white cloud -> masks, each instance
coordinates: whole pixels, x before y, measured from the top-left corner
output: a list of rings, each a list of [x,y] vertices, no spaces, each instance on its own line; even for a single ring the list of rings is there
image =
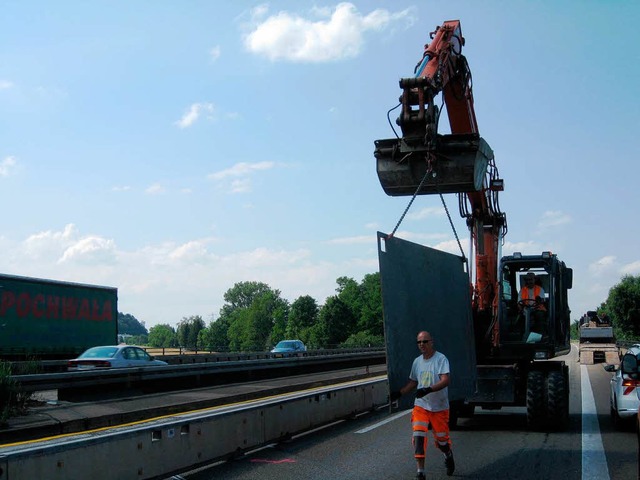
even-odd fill
[[[208,178],[214,180],[220,180],[229,177],[236,177],[248,175],[256,171],[268,170],[274,168],[275,163],[270,161],[265,161],[261,162],[253,163],[240,162],[229,168],[208,175]]]
[[[601,274],[606,271],[612,270],[615,265],[616,257],[612,255],[607,255],[609,256],[605,256],[590,264],[588,267],[589,272],[596,275]]]
[[[462,256],[463,252],[465,257],[469,254],[469,239],[462,239],[459,246],[458,242],[454,239],[451,240],[443,241],[433,246],[433,248],[453,254],[458,256]],[[473,258],[470,262],[474,262]],[[462,252],[460,251],[462,247]]]
[[[543,250],[542,246],[538,243],[533,241],[519,242],[512,242],[506,241],[503,246],[503,251],[505,255],[510,255],[515,252],[519,252],[525,255],[536,255],[540,254]]]
[[[221,48],[219,45],[215,45],[217,46],[212,47],[209,52],[209,55],[212,61],[216,61],[221,55]]]
[[[381,31],[400,21],[413,22],[414,16],[412,8],[393,13],[383,9],[378,9],[366,15],[361,14],[352,3],[344,2],[338,4],[333,10],[328,8],[315,8],[310,13],[313,18],[308,19],[294,13],[282,11],[267,17],[267,7],[263,5],[252,11],[253,30],[245,37],[245,47],[252,53],[265,56],[273,61],[282,60],[297,62],[319,63],[354,57],[360,53],[364,43],[364,35],[368,30]]]
[[[6,177],[10,175],[13,171],[17,164],[17,159],[13,156],[8,156],[3,159],[0,163],[0,177]]]
[[[199,263],[208,262],[212,257],[207,250],[207,244],[211,242],[211,239],[207,239],[203,240],[196,240],[185,243],[177,247],[168,253],[169,259],[181,262]]]
[[[252,186],[251,179],[247,178],[237,179],[232,180],[230,187],[230,193],[247,193],[252,190]]]
[[[214,109],[214,105],[211,103],[193,103],[187,110],[180,120],[174,123],[180,128],[183,129],[192,126],[199,118],[203,113],[209,113],[211,119]]]
[[[114,263],[115,259],[115,244],[113,240],[103,238],[96,236],[90,236],[81,239],[66,249],[58,263],[73,262],[79,262],[93,264],[107,264]]]
[[[406,214],[406,220],[422,220],[429,217],[442,216],[446,213],[442,207],[426,207],[416,212]]]
[[[0,90],[4,90],[12,88],[14,85],[11,81],[5,80],[0,80]]]
[[[266,248],[257,248],[249,251],[232,254],[222,259],[223,263],[230,266],[236,266],[241,268],[258,269],[268,267],[275,267],[291,265],[295,264],[309,257],[310,253],[308,250],[300,249],[293,251],[282,250],[276,251]]]
[[[156,183],[148,187],[145,191],[145,193],[152,195],[163,194],[167,190],[160,184]]]
[[[250,176],[257,172],[269,170],[277,166],[276,162],[266,161],[261,162],[251,163],[241,162],[236,164],[229,168],[216,172],[212,173],[207,176],[208,179],[216,181],[221,184],[227,179],[231,182],[225,186],[230,193],[246,193],[251,191],[252,187]]]
[[[130,191],[132,187],[124,185],[126,186],[116,186],[112,187],[112,191],[118,192],[123,191]]]
[[[557,226],[569,223],[571,221],[571,217],[567,214],[561,211],[545,211],[541,219],[537,225],[542,228]]]
[[[81,236],[74,224],[67,224],[62,231],[44,231],[29,236],[19,247],[19,255],[21,264],[27,265],[31,263],[37,266],[48,264],[55,265],[67,263],[99,265],[105,265],[114,264],[116,247],[113,240],[94,235],[88,236]]]
[[[66,248],[72,245],[78,235],[75,225],[71,224],[67,224],[62,232],[46,231],[31,235],[25,240],[22,246],[24,255],[30,259],[36,260],[46,258],[58,260],[61,256]]]
[[[623,266],[620,270],[621,273],[625,275],[635,275],[640,274],[640,261],[636,261],[631,263],[630,263]]]
[[[246,281],[261,281],[282,292],[283,297],[291,301],[302,295],[310,295],[322,304],[327,296],[335,294],[335,280],[340,276],[346,275],[359,280],[366,274],[377,270],[377,256],[373,253],[339,262],[320,261],[307,249],[274,249],[262,247],[244,251],[227,251],[223,240],[211,237],[186,241],[182,243],[168,242],[147,245],[127,250],[119,249],[115,240],[98,235],[84,235],[71,223],[59,231],[51,230],[30,235],[22,242],[0,236],[0,245],[6,254],[0,257],[0,270],[5,273],[97,285],[108,285],[118,288],[118,311],[133,314],[149,327],[161,323],[176,325],[181,318],[196,314],[208,319],[211,314],[217,314],[224,302],[224,293],[236,283]]]
[[[371,235],[362,236],[358,236],[338,238],[332,239],[327,241],[328,244],[343,245],[366,244],[371,244],[375,246],[376,240],[376,236]]]

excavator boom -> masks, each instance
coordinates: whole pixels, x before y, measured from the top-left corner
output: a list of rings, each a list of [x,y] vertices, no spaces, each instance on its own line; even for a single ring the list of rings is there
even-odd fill
[[[497,195],[504,187],[495,165],[493,152],[488,143],[479,135],[473,100],[471,72],[462,51],[465,42],[459,20],[445,21],[431,33],[431,42],[425,46],[422,58],[415,68],[415,76],[400,79],[401,97],[401,112],[396,122],[402,131],[402,137],[376,140],[374,153],[378,177],[385,192],[392,196],[404,196],[455,193],[459,195],[460,214],[467,220],[475,253],[475,276],[472,305],[475,317],[483,317],[488,324],[497,314],[497,269],[499,247],[506,232],[506,216],[500,211]],[[435,100],[439,94],[443,94],[443,102],[446,107],[451,134],[438,134],[438,125],[441,111]],[[491,334],[494,347],[499,344],[499,330],[495,324]]]

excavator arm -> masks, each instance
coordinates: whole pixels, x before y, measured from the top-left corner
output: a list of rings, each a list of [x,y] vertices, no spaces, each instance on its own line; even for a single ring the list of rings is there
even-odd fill
[[[416,66],[414,77],[402,78],[399,83],[403,93],[400,98],[401,112],[396,122],[402,131],[402,137],[374,141],[378,176],[384,191],[391,196],[457,193],[460,213],[466,220],[475,254],[475,281],[471,269],[469,273],[472,289],[472,307],[475,322],[493,347],[499,346],[499,327],[497,323],[497,274],[500,247],[506,230],[506,215],[499,210],[498,193],[504,188],[494,162],[493,152],[485,140],[480,137],[474,108],[471,71],[461,49],[465,43],[459,20],[445,21],[431,33],[431,42],[425,46],[423,56]],[[451,134],[443,135],[438,133],[440,109],[436,103],[436,97],[441,94],[446,108]]]

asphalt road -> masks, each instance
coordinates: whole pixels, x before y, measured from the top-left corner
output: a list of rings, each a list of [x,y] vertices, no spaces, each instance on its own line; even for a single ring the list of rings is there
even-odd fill
[[[508,408],[498,411],[478,411],[473,418],[460,420],[458,429],[451,433],[456,461],[456,471],[453,477],[446,477],[443,458],[431,439],[427,453],[427,478],[508,479],[598,479],[637,479],[637,462],[638,440],[632,426],[625,431],[614,430],[609,415],[609,381],[612,375],[603,370],[602,365],[582,366],[577,362],[577,351],[573,351],[564,358],[570,366],[570,424],[567,431],[558,433],[531,432],[526,428],[525,408]],[[412,455],[410,418],[408,411],[401,412],[384,409],[346,422],[342,422],[245,455],[238,459],[174,477],[192,480],[209,480],[222,478],[232,480],[274,479],[283,480],[316,479],[354,479],[381,480],[410,479],[415,477],[415,465]]]

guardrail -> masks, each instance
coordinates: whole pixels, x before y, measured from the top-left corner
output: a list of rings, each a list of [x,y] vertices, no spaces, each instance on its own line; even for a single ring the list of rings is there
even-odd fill
[[[208,362],[138,368],[128,368],[45,374],[15,375],[11,377],[15,382],[17,389],[23,392],[33,392],[47,390],[58,390],[58,400],[83,401],[97,398],[101,399],[118,397],[125,393],[151,393],[164,391],[203,387],[309,373],[313,373],[345,368],[352,368],[386,363],[386,354],[382,351],[366,352],[320,356],[257,359],[253,360],[225,361]]]
[[[293,354],[283,354],[267,352],[218,352],[188,351],[184,349],[155,349],[151,348],[145,349],[151,354],[173,365],[200,363],[214,363],[226,361],[236,361],[279,358],[288,355],[296,357],[308,357],[360,353],[374,353],[385,352],[383,347],[362,347],[347,349],[326,349],[310,350]],[[35,363],[39,373],[47,373],[66,372],[68,360],[47,360]],[[34,362],[11,361],[12,368],[16,375],[26,374],[34,368]],[[164,354],[158,354],[161,350]],[[176,353],[171,354],[172,350]]]

